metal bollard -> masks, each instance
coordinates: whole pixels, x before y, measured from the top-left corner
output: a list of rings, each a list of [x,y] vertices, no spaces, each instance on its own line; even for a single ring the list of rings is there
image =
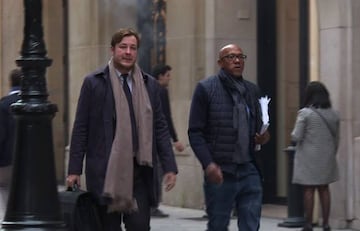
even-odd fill
[[[293,170],[294,164],[295,146],[289,146],[283,150],[288,156],[288,172],[289,170],[288,179],[288,195],[287,199],[288,209],[287,207],[288,216],[283,222],[278,224],[279,227],[302,227],[305,222],[304,214],[303,199],[303,194],[301,185],[293,184],[292,183]]]

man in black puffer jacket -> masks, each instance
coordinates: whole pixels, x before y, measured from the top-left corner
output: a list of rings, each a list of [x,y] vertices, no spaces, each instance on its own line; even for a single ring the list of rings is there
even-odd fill
[[[220,49],[218,63],[221,69],[216,75],[199,82],[194,92],[190,113],[188,134],[192,149],[199,160],[204,170],[205,179],[204,186],[206,209],[209,220],[207,226],[207,231],[226,231],[230,220],[231,211],[234,205],[238,216],[238,230],[243,231],[255,231],[259,229],[262,199],[262,187],[260,174],[256,166],[254,157],[255,145],[266,143],[270,137],[268,132],[259,134],[262,124],[259,101],[260,95],[258,87],[254,84],[244,79],[242,75],[246,56],[238,45],[230,44]]]

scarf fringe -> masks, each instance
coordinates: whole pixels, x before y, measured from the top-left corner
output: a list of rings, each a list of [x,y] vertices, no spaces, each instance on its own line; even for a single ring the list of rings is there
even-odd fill
[[[131,199],[118,196],[114,196],[116,197],[111,199],[111,203],[108,205],[107,212],[110,213],[114,212],[127,213],[132,213],[138,211],[138,207],[136,199]]]

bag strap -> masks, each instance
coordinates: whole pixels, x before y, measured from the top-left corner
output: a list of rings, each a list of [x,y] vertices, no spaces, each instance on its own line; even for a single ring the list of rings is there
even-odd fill
[[[324,122],[325,123],[333,138],[336,139],[336,137],[335,133],[331,128],[328,122],[323,116],[324,115],[320,115],[322,114],[320,113],[315,109],[311,108],[313,111],[317,113]]]

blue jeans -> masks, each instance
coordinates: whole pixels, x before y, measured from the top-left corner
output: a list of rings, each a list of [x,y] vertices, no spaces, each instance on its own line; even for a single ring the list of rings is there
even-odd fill
[[[238,218],[237,222],[239,231],[259,231],[261,213],[262,197],[262,189],[261,180],[259,174],[255,173],[250,175],[239,177],[233,176],[228,174],[224,174],[224,181],[220,186],[209,182],[205,178],[204,186],[206,209],[208,217],[207,231],[227,231],[230,220],[231,212],[234,207],[237,211]]]

